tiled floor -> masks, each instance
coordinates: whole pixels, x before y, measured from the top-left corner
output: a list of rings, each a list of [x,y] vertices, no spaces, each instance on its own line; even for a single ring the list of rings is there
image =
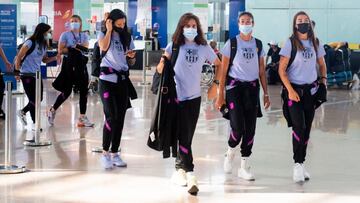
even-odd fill
[[[235,172],[231,175],[224,174],[222,170],[224,155],[227,146],[228,124],[204,97],[193,145],[193,151],[195,158],[195,172],[199,181],[200,192],[197,197],[188,195],[185,188],[180,188],[171,184],[169,180],[174,169],[174,159],[162,159],[162,154],[148,148],[146,144],[154,100],[149,87],[136,86],[140,98],[132,103],[134,107],[127,112],[123,140],[121,145],[123,157],[128,163],[128,168],[103,171],[99,163],[100,154],[90,152],[93,147],[101,146],[103,113],[101,102],[96,95],[89,96],[88,111],[87,116],[97,124],[94,129],[80,129],[75,126],[78,113],[78,95],[72,96],[58,111],[54,127],[49,127],[45,115],[46,108],[54,102],[58,92],[50,88],[51,81],[48,81],[46,91],[42,105],[42,118],[43,136],[54,142],[52,146],[40,148],[23,148],[22,143],[26,136],[30,136],[33,131],[22,126],[19,119],[13,117],[12,139],[16,142],[13,157],[13,163],[26,166],[30,172],[12,175],[0,175],[0,202],[36,203],[77,202],[245,202],[360,202],[360,114],[359,91],[331,89],[329,95],[329,101],[317,111],[313,126],[306,164],[312,179],[301,186],[292,182],[292,153],[290,132],[282,115],[278,86],[270,87],[272,106],[271,110],[264,112],[264,117],[258,120],[257,130],[251,163],[252,169],[256,176],[256,182],[245,182],[236,177]],[[28,101],[21,95],[13,97],[13,103],[17,110]],[[3,140],[1,136],[0,161],[4,161]],[[4,122],[0,121],[1,134],[4,135]],[[239,152],[235,164],[239,166]]]

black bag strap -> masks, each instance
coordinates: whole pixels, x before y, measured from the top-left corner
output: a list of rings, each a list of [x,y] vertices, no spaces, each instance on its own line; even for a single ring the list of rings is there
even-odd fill
[[[289,62],[287,67],[286,70],[287,71],[292,64],[295,59],[297,52],[297,47],[295,45],[294,41],[292,37],[290,37],[291,47],[291,52]]]
[[[259,61],[261,56],[261,55],[263,48],[263,46],[262,41],[256,38],[255,37],[257,52]]]
[[[237,41],[236,37],[232,38],[230,40],[230,59],[228,67],[227,74],[228,76],[231,67],[233,64],[234,59],[236,55],[237,49]]]
[[[172,68],[174,68],[175,64],[176,64],[176,60],[177,60],[179,54],[179,50],[180,46],[176,44],[173,43],[172,48],[171,60],[170,58]]]
[[[36,44],[35,40],[31,39],[27,39],[30,40],[32,42],[31,47],[29,49],[26,53],[24,57],[22,58],[21,63],[22,64],[25,60],[27,56],[28,56],[34,51]]]

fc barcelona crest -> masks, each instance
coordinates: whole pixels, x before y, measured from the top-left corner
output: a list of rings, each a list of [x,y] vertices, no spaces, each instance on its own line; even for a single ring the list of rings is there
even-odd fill
[[[304,48],[304,49],[302,53],[304,59],[311,59],[313,56],[313,52],[311,48],[306,48],[308,47]]]
[[[191,63],[195,63],[197,62],[199,57],[198,54],[198,50],[192,49],[186,49],[186,53],[185,57],[187,62]]]
[[[244,59],[250,60],[254,58],[255,54],[254,49],[252,48],[242,48],[242,54]]]
[[[114,46],[117,51],[122,52],[123,50],[123,48],[121,42],[119,40],[115,40],[113,43]]]

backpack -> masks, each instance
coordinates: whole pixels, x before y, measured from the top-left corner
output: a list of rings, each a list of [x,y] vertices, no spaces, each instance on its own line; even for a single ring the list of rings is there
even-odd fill
[[[228,68],[227,75],[229,74],[230,68],[233,64],[233,62],[237,52],[237,38],[235,37],[230,39],[231,48],[230,55],[230,59]],[[263,48],[262,41],[256,38],[255,37],[257,52],[259,61]]]
[[[32,42],[31,46],[28,50],[25,55],[21,60],[20,65],[22,65],[26,58],[28,56],[34,51],[36,44],[35,40],[29,38],[29,39],[26,40],[30,40]],[[17,53],[19,53],[19,52],[22,47],[24,43],[20,43],[22,44],[18,45],[17,49]]]
[[[160,82],[161,74],[156,71],[154,72],[151,90],[154,93],[152,94],[157,94],[159,88]],[[171,63],[171,67],[174,67],[176,63],[177,57],[178,59],[179,49],[181,47],[177,46],[179,45],[173,44],[172,48]]]

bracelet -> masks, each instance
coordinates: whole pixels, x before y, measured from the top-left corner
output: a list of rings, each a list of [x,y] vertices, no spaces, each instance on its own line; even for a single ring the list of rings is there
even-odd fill
[[[326,79],[327,81],[327,77],[323,76],[321,76],[320,79]]]
[[[264,97],[269,97],[269,95],[268,94],[264,94]]]
[[[219,80],[214,80],[213,83],[217,84],[215,85],[220,85],[220,84]]]

